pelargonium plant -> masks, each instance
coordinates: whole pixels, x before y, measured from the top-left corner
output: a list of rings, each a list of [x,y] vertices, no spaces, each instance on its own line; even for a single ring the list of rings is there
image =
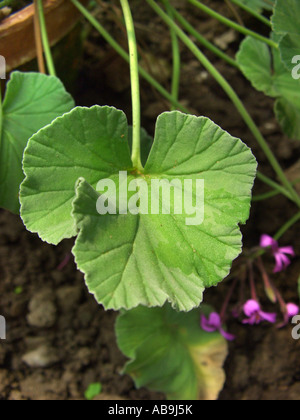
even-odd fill
[[[66,238],[76,238],[72,252],[79,270],[83,272],[88,290],[105,309],[121,310],[116,325],[117,344],[129,360],[123,371],[132,376],[137,385],[164,392],[170,399],[216,399],[224,383],[223,363],[227,354],[227,342],[237,339],[225,326],[228,315],[228,306],[236,286],[249,280],[250,295],[239,302],[235,314],[243,324],[275,323],[278,315],[264,310],[257,294],[255,280],[255,268],[260,273],[267,295],[273,303],[279,303],[284,319],[282,326],[300,310],[294,302],[286,303],[265,269],[262,256],[270,251],[276,259],[274,274],[286,269],[295,255],[294,248],[279,246],[278,239],[300,219],[300,198],[259,129],[234,90],[187,34],[192,35],[229,64],[242,71],[255,87],[276,99],[275,111],[284,132],[299,139],[299,80],[294,79],[289,72],[291,55],[299,38],[300,4],[295,0],[276,0],[274,7],[267,1],[232,1],[274,30],[268,38],[239,25],[220,15],[197,0],[188,0],[192,5],[247,36],[235,60],[205,40],[175,8],[169,0],[145,1],[170,28],[174,58],[174,68],[171,94],[139,65],[134,24],[128,0],[120,0],[129,41],[129,54],[117,44],[90,12],[77,0],[70,0],[130,65],[133,119],[130,127],[124,112],[108,106],[74,107],[73,101],[53,73],[51,55],[46,57],[51,76],[14,73],[8,85],[2,109],[1,174],[1,205],[15,212],[19,211],[26,228],[48,243],[56,245]],[[279,182],[272,180],[257,170],[257,162],[248,146],[225,131],[208,118],[191,115],[179,102],[180,61],[175,59],[180,53],[178,40],[188,48],[225,91],[259,144],[277,175]],[[242,253],[242,236],[239,228],[249,217],[253,184],[256,176],[273,189],[258,200],[282,194],[295,204],[299,212],[272,238],[264,234],[259,247],[246,254],[238,272],[230,274],[234,279],[220,313],[203,304],[203,292],[228,277],[233,261]],[[141,127],[139,73],[171,102],[173,109],[158,116],[153,140]],[[265,7],[274,10],[272,23],[261,13]],[[69,261],[68,256],[59,269]],[[211,353],[219,356],[212,360]]]

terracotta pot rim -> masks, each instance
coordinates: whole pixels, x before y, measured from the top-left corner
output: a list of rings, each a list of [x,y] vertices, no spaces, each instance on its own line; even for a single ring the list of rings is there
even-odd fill
[[[6,60],[6,73],[30,61],[36,57],[36,51],[34,29],[34,5],[30,4],[17,12],[9,16],[0,23],[0,53]],[[49,43],[52,47],[71,31],[78,21],[80,17],[80,13],[70,0],[44,0],[44,12],[46,21]],[[86,4],[89,0],[81,0],[82,4]]]
[[[34,6],[33,4],[29,4],[22,9],[10,15],[6,18],[0,22],[0,36],[2,31],[3,32],[7,31],[13,27],[15,31],[16,30],[15,26],[16,26],[22,22],[23,22],[32,18],[34,14]],[[59,7],[65,0],[46,0],[44,7],[45,13],[49,12],[51,9]]]

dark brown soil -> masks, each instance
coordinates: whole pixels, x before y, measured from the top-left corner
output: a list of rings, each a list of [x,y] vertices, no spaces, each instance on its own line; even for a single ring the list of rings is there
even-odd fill
[[[73,241],[67,241],[55,247],[42,243],[37,236],[28,233],[17,216],[0,211],[0,314],[7,318],[7,341],[0,341],[0,400],[56,400],[81,399],[88,385],[93,382],[101,382],[103,386],[102,398],[155,399],[163,396],[143,389],[136,391],[130,378],[119,374],[125,360],[116,345],[114,331],[116,313],[103,311],[87,292],[82,275],[76,271],[72,258],[62,271],[57,268],[70,252]],[[291,325],[279,331],[273,326],[245,327],[238,321],[230,319],[227,327],[238,337],[236,341],[230,344],[230,353],[225,366],[227,381],[219,399],[228,400],[298,400],[300,395],[300,363],[299,358],[300,342],[291,338]],[[130,120],[130,92],[129,79],[125,64],[100,38],[95,32],[91,31],[85,45],[85,55],[75,95],[79,105],[108,104],[124,109]],[[251,146],[261,165],[260,170],[270,176],[274,176],[264,156],[233,106],[215,82],[188,51],[182,48],[183,68],[181,90],[181,99],[198,115],[205,115]],[[285,169],[289,168],[299,159],[300,143],[289,140],[282,135],[274,117],[273,101],[254,91],[243,77],[208,53],[209,56],[238,92]],[[139,2],[135,11],[141,54],[148,63],[153,61],[146,52],[151,53],[155,64],[150,66],[153,73],[159,75],[163,84],[169,88],[170,71],[163,75],[162,69],[170,67],[170,44],[167,30],[143,3]],[[257,246],[261,233],[274,234],[296,211],[296,207],[281,196],[253,206],[249,223],[243,228],[245,248]],[[142,82],[143,125],[153,134],[156,115],[167,109],[167,103],[146,84]],[[286,300],[298,302],[297,283],[300,272],[300,261],[297,257],[287,272],[272,277]],[[193,11],[191,19],[211,41],[217,39],[224,34],[224,27]],[[219,310],[230,285],[225,282],[216,289],[209,290],[205,296],[205,301],[213,304]],[[282,244],[293,245],[300,256],[300,223],[282,237]],[[108,28],[115,28],[114,14],[103,6],[99,14]],[[274,307],[264,298],[258,275],[256,279],[262,302],[268,310],[274,311]],[[126,38],[120,29],[113,29],[114,37],[126,46]],[[239,41],[238,36],[229,43],[227,50],[233,56]],[[223,2],[211,1],[212,5],[232,16]],[[187,15],[189,8],[184,1],[176,1]],[[272,272],[272,260],[264,256],[268,272]],[[267,190],[257,181],[254,194]],[[236,302],[237,296],[233,297],[232,307]],[[251,18],[246,24],[253,26]],[[238,259],[236,268],[242,263]]]

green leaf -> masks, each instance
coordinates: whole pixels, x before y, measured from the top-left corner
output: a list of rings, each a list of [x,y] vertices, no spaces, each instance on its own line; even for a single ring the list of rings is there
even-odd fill
[[[118,309],[123,308],[129,309],[142,304],[148,306],[161,306],[167,301],[182,310],[189,310],[201,303],[204,288],[215,285],[228,275],[232,262],[241,252],[241,236],[238,223],[245,223],[249,215],[251,192],[256,170],[256,162],[250,150],[239,140],[232,137],[205,117],[198,118],[176,112],[162,114],[158,119],[154,143],[143,175],[132,169],[127,138],[128,127],[123,113],[112,108],[94,107],[90,109],[77,109],[57,120],[53,124],[32,137],[25,152],[24,161],[25,180],[21,189],[22,217],[28,229],[39,233],[42,238],[53,243],[79,232],[73,252],[79,269],[84,272],[88,288],[106,308]],[[99,215],[96,208],[99,195],[94,189],[100,179],[109,179],[115,183],[117,196],[131,182],[137,184],[144,181],[149,189],[137,191],[139,201],[143,203],[147,197],[151,203],[151,188],[153,179],[167,183],[178,179],[183,186],[185,180],[191,181],[190,191],[197,200],[196,180],[205,180],[205,218],[202,224],[189,226],[187,220],[192,217],[184,208],[181,215],[174,212],[179,196],[180,190],[175,189],[175,197],[171,197],[169,214],[144,214],[139,208],[136,214],[122,214],[116,202],[116,214]],[[120,180],[120,170],[127,173],[127,184]],[[76,198],[73,203],[73,219],[70,211],[76,190]],[[45,149],[48,153],[42,158]],[[127,196],[132,199],[133,192]]]
[[[49,126],[45,128],[31,138],[25,151],[23,165],[26,178],[21,187],[21,216],[28,229],[33,232],[37,232],[42,239],[50,243],[57,244],[63,239],[75,236],[77,232],[75,224],[71,215],[72,205],[75,195],[75,183],[79,177],[84,177],[95,187],[100,179],[109,177],[121,169],[126,170],[131,167],[131,163],[127,138],[128,125],[124,113],[113,108],[96,106],[89,109],[78,107],[63,117],[57,119]]]
[[[222,368],[227,355],[227,342],[219,333],[206,333],[200,329],[200,310],[194,310],[188,313],[179,313],[171,309],[168,304],[162,308],[147,308],[139,307],[128,312],[123,313],[117,318],[116,330],[118,345],[121,350],[130,360],[125,366],[124,373],[131,375],[137,387],[145,386],[152,390],[166,393],[168,399],[175,400],[216,400],[224,385],[225,375]]]
[[[244,4],[252,9],[257,12],[261,13],[264,9],[267,10],[271,10],[273,9],[274,1],[276,0],[240,0],[240,3]]]
[[[73,99],[65,90],[61,82],[56,77],[48,76],[36,73],[27,73],[13,72],[11,78],[7,85],[6,95],[3,103],[3,112],[2,129],[0,147],[0,206],[10,210],[15,213],[19,213],[20,206],[19,201],[19,191],[20,185],[24,178],[22,170],[22,160],[24,149],[29,138],[40,129],[51,122],[57,117],[71,110],[74,105]]]
[[[93,383],[89,385],[84,395],[86,400],[90,401],[92,400],[102,392],[102,384],[100,383]]]
[[[257,90],[264,92],[267,95],[277,99],[275,105],[275,112],[278,120],[284,132],[291,138],[300,139],[300,80],[295,80],[290,73],[281,62],[279,51],[273,50],[272,56],[267,44],[249,37],[242,42],[237,58],[238,63],[243,73]]]
[[[276,34],[279,35],[279,46],[282,59],[287,69],[291,71],[295,66],[294,57],[299,56],[300,44],[300,29],[299,25],[300,19],[300,4],[298,0],[277,0],[275,5],[274,14],[272,19],[273,29]]]

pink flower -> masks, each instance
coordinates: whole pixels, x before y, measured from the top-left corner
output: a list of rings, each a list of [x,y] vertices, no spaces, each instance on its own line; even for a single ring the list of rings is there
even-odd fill
[[[274,268],[273,272],[276,273],[280,272],[284,270],[289,266],[291,262],[287,255],[293,256],[294,258],[295,254],[293,247],[289,246],[285,247],[279,247],[279,245],[277,241],[268,235],[263,235],[261,236],[260,245],[262,248],[268,248],[270,247],[275,258],[276,262],[275,268]]]
[[[277,322],[276,321],[277,315],[274,313],[267,313],[262,311],[259,303],[255,300],[250,300],[245,303],[244,307],[244,311],[245,315],[249,318],[243,321],[243,324],[255,325],[259,324],[263,321],[265,321],[269,322],[273,324]]]
[[[288,303],[286,306],[287,314],[289,319],[294,317],[294,316],[298,315],[300,310],[298,306],[293,303]]]
[[[219,331],[226,340],[231,341],[235,340],[235,336],[226,332],[222,327],[222,323],[221,318],[219,314],[215,312],[211,313],[208,319],[203,315],[201,317],[201,327],[204,331],[209,332],[214,332]]]

